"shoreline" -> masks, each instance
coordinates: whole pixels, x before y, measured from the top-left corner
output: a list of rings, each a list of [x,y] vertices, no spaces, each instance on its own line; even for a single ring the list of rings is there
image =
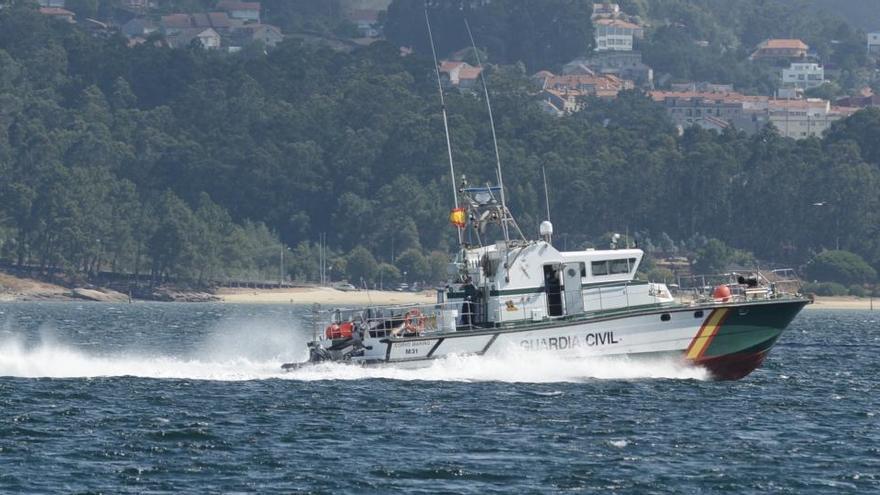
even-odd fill
[[[374,290],[342,291],[329,287],[308,286],[302,287],[275,289],[222,288],[209,292],[196,292],[184,289],[163,288],[153,295],[162,298],[146,299],[135,298],[133,302],[155,301],[198,302],[209,302],[225,304],[317,304],[332,306],[355,306],[409,304],[430,304],[436,300],[434,290],[414,292],[380,291]],[[128,295],[103,288],[71,288],[32,279],[17,277],[0,272],[0,303],[27,302],[100,302],[129,303]],[[875,301],[869,297],[860,298],[852,296],[822,297],[816,295],[814,303],[806,306],[807,310],[880,310],[880,297]]]
[[[380,291],[376,290],[364,291],[342,291],[328,287],[299,287],[297,288],[271,289],[235,289],[225,288],[216,290],[213,294],[218,297],[223,304],[308,304],[337,305],[354,305],[358,306],[375,305],[408,304],[428,304],[437,300],[433,290],[417,292]]]

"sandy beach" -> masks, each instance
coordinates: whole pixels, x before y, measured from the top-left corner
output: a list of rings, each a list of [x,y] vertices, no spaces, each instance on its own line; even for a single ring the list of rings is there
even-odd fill
[[[859,298],[850,296],[830,297],[818,297],[817,295],[813,304],[806,306],[807,309],[819,310],[823,309],[844,310],[880,310],[880,298],[874,298],[874,301],[870,298]]]
[[[436,293],[432,290],[419,292],[373,291],[341,291],[333,288],[316,286],[280,289],[267,289],[225,288],[216,290],[213,295],[223,303],[244,304],[320,304],[328,306],[355,306],[401,304],[422,304],[431,303],[436,300]],[[74,289],[26,278],[21,278],[0,272],[0,302],[27,301],[58,301],[83,300],[82,294],[78,299],[74,292],[81,289]],[[859,298],[850,296],[836,297],[821,297],[817,296],[814,303],[806,307],[810,310],[880,310],[880,298]],[[113,291],[102,289],[105,297]],[[213,294],[204,293],[209,297]]]
[[[254,304],[312,304],[316,303],[329,306],[394,304],[433,303],[436,299],[435,291],[413,292],[373,291],[342,291],[326,287],[308,287],[306,288],[276,289],[219,289],[214,293],[225,303]]]

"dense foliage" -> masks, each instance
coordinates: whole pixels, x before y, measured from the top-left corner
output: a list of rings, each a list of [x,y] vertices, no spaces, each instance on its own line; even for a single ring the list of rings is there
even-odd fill
[[[431,53],[425,30],[425,8],[427,3],[435,42],[440,56],[471,46],[465,23],[465,18],[474,34],[477,47],[488,51],[491,62],[507,64],[522,62],[532,72],[547,68],[556,68],[569,61],[590,51],[594,45],[593,31],[590,18],[593,2],[589,0],[542,0],[539,7],[532,3],[515,0],[498,0],[490,2],[475,0],[396,0],[389,7],[383,30],[390,41],[400,46],[411,46],[423,53]]]
[[[368,281],[437,280],[455,238],[445,219],[451,196],[433,67],[423,52],[401,58],[398,46],[381,42],[348,54],[287,40],[274,51],[246,50],[232,56],[198,49],[171,50],[147,44],[128,49],[124,39],[97,40],[74,26],[46,19],[25,6],[0,10],[0,252],[7,261],[85,271],[111,269],[202,281],[227,277],[277,277],[282,243],[293,247],[284,256],[288,275],[316,281],[319,273],[317,239],[326,232],[332,276]],[[524,73],[515,66],[491,66],[488,73],[510,206],[528,235],[534,235],[543,212],[541,165],[547,166],[552,214],[561,248],[587,246],[611,230],[633,234],[646,250],[682,254],[704,248],[712,237],[762,258],[800,265],[825,248],[840,246],[879,266],[878,203],[880,160],[876,147],[880,110],[867,110],[835,126],[826,139],[788,140],[770,129],[751,137],[731,131],[721,134],[693,129],[679,137],[661,109],[642,94],[625,93],[616,101],[592,101],[584,112],[558,120],[539,111]],[[451,92],[447,99],[457,171],[478,183],[494,178],[494,158],[484,102],[478,94]]]

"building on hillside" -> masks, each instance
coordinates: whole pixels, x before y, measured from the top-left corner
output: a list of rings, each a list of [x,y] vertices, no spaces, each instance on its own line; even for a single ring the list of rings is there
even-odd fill
[[[127,9],[133,11],[142,13],[145,12],[151,8],[155,8],[156,4],[155,0],[121,0],[120,5],[123,9]]]
[[[270,48],[274,47],[279,43],[284,40],[284,36],[279,28],[275,26],[266,24],[245,24],[245,25],[230,31],[228,35],[224,35],[225,44],[231,47],[240,48],[251,43],[259,43]]]
[[[783,87],[789,87],[798,88],[806,90],[818,87],[825,83],[823,66],[813,62],[796,62],[790,64],[789,68],[784,68],[781,75]]]
[[[619,19],[613,19],[599,18],[594,21],[595,39],[595,51],[633,51],[634,39],[640,39],[644,37],[644,30],[636,24]]]
[[[191,46],[197,42],[203,49],[219,49],[221,46],[221,36],[212,28],[201,28],[195,27],[182,29],[171,35],[166,36],[167,42],[171,48],[183,48]]]
[[[782,136],[800,139],[810,137],[819,137],[836,121],[855,113],[859,109],[844,107],[833,107],[827,100],[810,98],[799,100],[780,100],[772,99],[768,101],[769,120],[779,131]]]
[[[876,108],[880,108],[880,95],[875,94],[869,86],[861,89],[857,95],[842,97],[835,100],[835,105],[843,107],[860,108],[867,108],[871,107]]]
[[[676,125],[682,129],[693,126],[697,126],[702,128],[720,130],[730,125],[749,133],[754,133],[765,125],[767,121],[766,117],[761,120],[760,113],[754,111],[763,107],[762,100],[766,102],[767,97],[749,96],[734,92],[667,91],[653,91],[649,94],[653,100],[663,105],[667,113]]]
[[[768,39],[759,44],[756,50],[751,54],[750,59],[755,60],[792,59],[802,59],[806,57],[809,47],[802,41],[798,39]]]
[[[347,17],[356,27],[359,33],[362,37],[373,38],[380,36],[379,23],[379,16],[380,10],[374,9],[357,9],[349,12]]]
[[[615,98],[621,90],[630,89],[634,87],[633,81],[626,81],[609,74],[581,74],[555,75],[548,71],[540,71],[532,76],[531,80],[541,91],[539,95],[539,103],[543,109],[549,113],[559,116],[576,112],[582,109],[586,97]]]
[[[146,38],[151,34],[159,30],[159,26],[149,19],[143,18],[133,18],[121,26],[121,31],[126,37],[131,38],[135,37]]]
[[[653,69],[642,62],[642,56],[640,52],[632,51],[606,51],[593,53],[589,58],[581,58],[573,60],[563,67],[562,73],[566,75],[573,74],[607,74],[614,75],[622,79],[633,81],[637,87],[649,89],[653,88]]]
[[[195,27],[191,15],[183,13],[176,13],[162,16],[159,23],[161,30],[166,36],[172,36],[184,30]]]
[[[64,22],[71,23],[75,23],[75,14],[72,12],[63,8],[57,7],[41,7],[38,11],[42,14]]]
[[[38,3],[40,7],[44,7],[65,8],[66,6],[66,0],[39,0]]]
[[[611,98],[616,97],[620,91],[634,88],[634,82],[627,80],[623,80],[611,74],[554,75],[548,71],[540,71],[531,78],[538,88],[542,90],[571,91],[578,91],[586,95]]]
[[[869,54],[880,55],[880,31],[876,32],[868,33],[867,38],[867,51]]]
[[[674,92],[689,92],[712,93],[731,93],[735,91],[732,84],[719,84],[702,81],[700,82],[693,82],[671,83],[670,86],[670,90]]]
[[[235,0],[221,0],[215,8],[227,12],[229,16],[235,19],[239,19],[246,22],[260,23],[261,4],[258,2],[243,2]]]
[[[763,96],[749,96],[734,92],[717,93],[655,91],[650,93],[653,100],[663,105],[671,119],[681,129],[692,126],[697,126],[707,129],[720,129],[724,127],[718,121],[724,121],[727,125],[751,134],[757,132],[768,124],[773,124],[782,136],[798,139],[814,136],[818,137],[836,121],[846,117],[859,109],[832,105],[827,100],[813,99],[781,100]]]
[[[440,72],[441,84],[445,87],[456,87],[460,89],[471,89],[477,86],[477,82],[483,69],[481,68],[472,66],[463,61],[441,61]]]

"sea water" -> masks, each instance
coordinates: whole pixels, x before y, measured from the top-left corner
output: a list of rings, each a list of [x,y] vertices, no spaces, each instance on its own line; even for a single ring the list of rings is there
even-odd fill
[[[0,305],[0,492],[7,493],[370,493],[542,493],[565,492],[653,493],[880,493],[880,357],[880,312],[805,310],[790,326],[762,368],[738,382],[713,382],[703,371],[672,360],[589,359],[561,363],[550,354],[518,351],[496,358],[450,358],[424,369],[366,368],[329,364],[290,373],[280,372],[280,363],[306,359],[305,344],[312,332],[306,307],[179,304],[18,303]]]

